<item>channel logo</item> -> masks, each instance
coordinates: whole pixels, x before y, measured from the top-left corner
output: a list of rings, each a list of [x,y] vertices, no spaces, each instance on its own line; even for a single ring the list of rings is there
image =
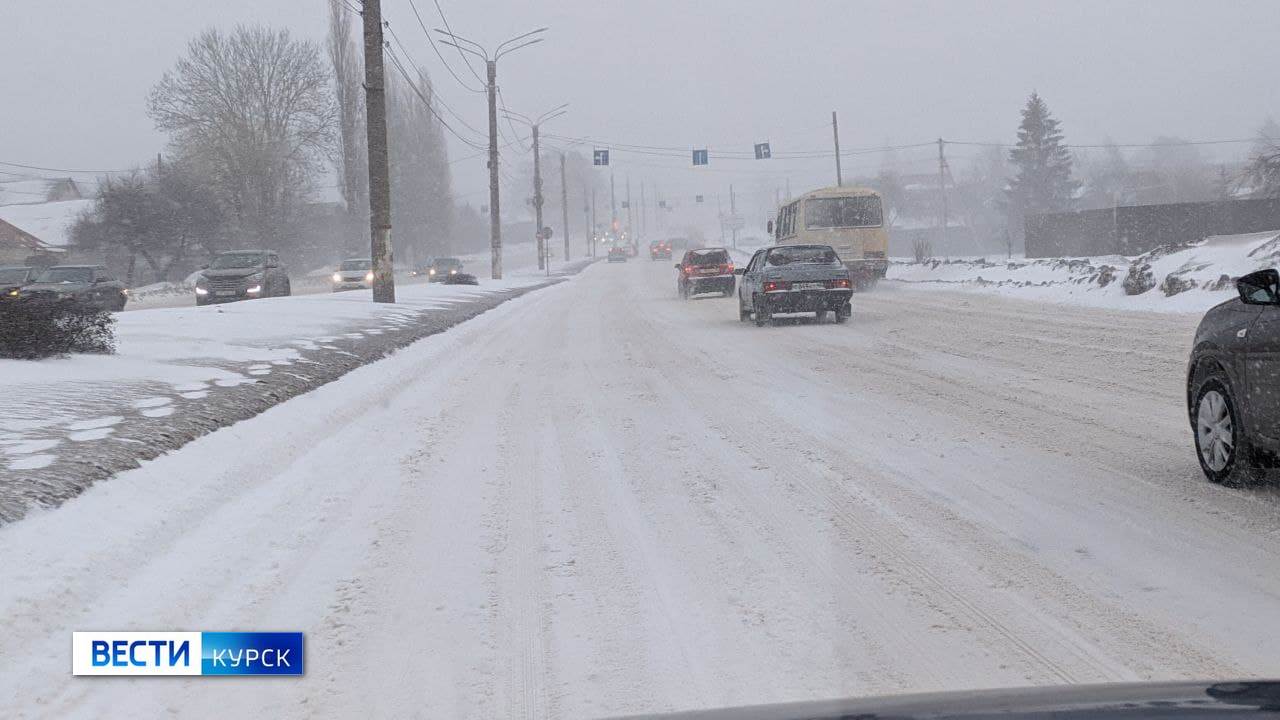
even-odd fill
[[[73,632],[73,675],[152,676],[219,676],[304,675],[304,641],[302,633],[288,632]]]

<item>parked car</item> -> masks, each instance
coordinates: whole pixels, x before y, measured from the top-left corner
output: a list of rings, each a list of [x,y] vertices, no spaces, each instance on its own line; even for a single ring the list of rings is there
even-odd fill
[[[620,245],[616,245],[609,248],[607,255],[607,261],[611,263],[614,262],[626,262],[628,259],[628,253],[625,247]]]
[[[753,317],[757,326],[769,324],[776,313],[798,313],[813,312],[820,323],[829,312],[834,312],[836,322],[843,323],[851,316],[852,281],[849,272],[832,247],[825,245],[781,245],[757,250],[744,270],[739,292],[739,319],[745,322]]]
[[[686,251],[680,263],[674,265],[679,272],[677,280],[677,289],[680,297],[687,299],[697,294],[717,292],[727,297],[733,294],[736,282],[735,269],[726,248],[703,248]]]
[[[672,249],[669,241],[663,240],[655,240],[650,242],[649,249],[651,260],[655,261],[661,259],[672,259]]]
[[[290,279],[277,254],[269,250],[242,250],[222,253],[214,257],[196,281],[196,299],[197,305],[267,297],[287,296],[291,294]]]
[[[428,282],[444,282],[450,275],[455,275],[461,272],[464,264],[458,258],[448,257],[435,258],[429,262],[426,269],[428,278]]]
[[[22,300],[43,300],[73,302],[92,308],[109,311],[118,311],[124,308],[128,299],[128,292],[124,285],[108,272],[104,266],[86,265],[59,265],[47,269],[39,273],[27,284],[18,289],[16,297]]]
[[[1268,268],[1236,279],[1237,296],[1208,310],[1196,330],[1187,372],[1186,401],[1200,465],[1208,480],[1230,486],[1243,486],[1261,478],[1264,467],[1274,466],[1280,451],[1280,271]]]
[[[367,289],[372,287],[373,277],[371,258],[354,258],[344,260],[332,276],[333,292],[356,289]]]
[[[0,301],[7,299],[13,299],[18,297],[20,288],[30,283],[36,274],[35,268],[27,266],[5,266],[0,268]]]

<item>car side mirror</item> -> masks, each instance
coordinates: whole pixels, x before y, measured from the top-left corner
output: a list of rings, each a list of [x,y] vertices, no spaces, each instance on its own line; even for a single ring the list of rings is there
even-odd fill
[[[774,221],[770,219],[767,223],[767,231],[771,236],[774,232]]]
[[[681,269],[682,267],[683,266],[679,263],[675,263],[674,265],[675,269]]]
[[[1236,286],[1242,302],[1257,305],[1269,305],[1280,304],[1280,271],[1271,268],[1244,275],[1237,279]]]
[[[210,264],[204,264],[200,266],[201,271],[202,270],[206,270],[210,268]]]

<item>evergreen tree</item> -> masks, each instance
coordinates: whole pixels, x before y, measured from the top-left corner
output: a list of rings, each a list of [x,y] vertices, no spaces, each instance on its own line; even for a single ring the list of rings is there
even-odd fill
[[[1008,197],[1011,226],[1020,228],[1024,217],[1030,214],[1066,211],[1072,208],[1074,194],[1079,184],[1072,178],[1072,159],[1064,140],[1059,121],[1052,117],[1048,107],[1040,96],[1033,92],[1022,112],[1017,144],[1010,152],[1010,160],[1016,170],[1007,193]]]

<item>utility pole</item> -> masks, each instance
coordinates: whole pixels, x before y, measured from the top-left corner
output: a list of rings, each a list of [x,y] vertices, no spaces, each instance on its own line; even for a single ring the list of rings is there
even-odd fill
[[[716,199],[717,197],[717,215],[719,223],[720,235],[720,244],[725,245],[725,219],[722,208],[721,198],[717,192]]]
[[[372,293],[374,302],[395,303],[391,230],[390,186],[386,124],[383,53],[384,45],[380,0],[363,0],[363,37],[365,68],[366,112],[370,204],[371,252],[373,279]]]
[[[156,163],[157,174],[163,173],[163,167],[162,154],[158,152],[157,154]]]
[[[647,209],[647,203],[645,193],[645,185],[643,181],[641,181],[641,200],[640,223],[641,234],[643,238],[647,231],[646,221]]]
[[[631,200],[629,174],[626,179],[626,194],[627,216],[627,231],[629,244],[637,245],[637,240],[633,224],[633,219],[632,204]]]
[[[534,119],[509,109],[503,109],[508,120],[517,119],[531,127],[534,159],[534,199],[536,222],[536,241],[539,269],[549,269],[549,238],[545,236],[542,212],[544,201],[540,168],[540,125],[545,121],[559,116],[565,113],[567,104],[553,109]]]
[[[614,178],[612,169],[610,173],[611,215],[610,229],[615,232],[615,242],[616,240],[616,233],[618,221],[618,217],[616,203],[616,196]]]
[[[489,131],[489,143],[488,162],[490,181],[491,278],[497,280],[503,278],[499,180],[499,161],[496,98],[496,60],[486,60]]]
[[[493,279],[502,279],[502,245],[500,220],[497,109],[496,63],[503,55],[542,41],[542,38],[532,38],[548,29],[543,27],[509,39],[497,45],[491,53],[477,43],[454,34],[446,29],[435,28],[436,32],[446,36],[442,43],[485,60],[487,75],[487,93],[489,116],[489,150],[491,249],[491,273]],[[368,43],[368,18],[366,13],[366,60],[369,56]],[[381,45],[379,45],[378,63],[381,74]],[[381,30],[379,26],[379,41],[381,38]]]
[[[590,257],[594,230],[592,219],[592,207],[587,203],[586,194],[586,186],[583,187],[584,211],[584,224],[586,245],[584,257]]]
[[[730,192],[731,218],[733,223],[732,230],[732,245],[736,250],[737,246],[737,236],[738,232],[737,228],[736,201],[734,190],[734,187],[731,183],[730,188]]]
[[[841,158],[840,155],[838,126],[837,113],[833,109],[832,114],[832,122],[835,154],[835,158],[837,181],[837,186],[842,186]]]
[[[560,155],[560,174],[562,193],[562,211],[564,246],[564,253],[563,258],[566,263],[570,260],[569,217],[567,194],[566,169],[566,159],[563,151]]]
[[[591,241],[589,251],[590,257],[595,257],[597,253],[597,244],[595,236],[597,225],[596,202],[596,190],[594,186],[592,188],[591,211]]]
[[[948,204],[945,186],[946,168],[946,161],[944,151],[945,142],[940,137],[937,141],[938,147],[939,175],[940,209],[940,243],[945,245],[945,240],[947,231],[948,217]]]
[[[535,123],[532,127],[532,135],[534,162],[534,199],[536,223],[536,242],[538,258],[538,269],[545,269],[547,260],[545,249],[546,244],[543,231],[544,227],[542,213],[543,202],[542,191],[542,183],[540,171],[539,128]]]

